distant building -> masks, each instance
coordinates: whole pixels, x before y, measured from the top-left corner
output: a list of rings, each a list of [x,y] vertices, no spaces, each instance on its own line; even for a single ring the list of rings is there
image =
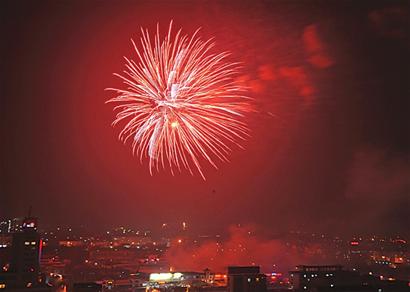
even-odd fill
[[[7,233],[11,234],[12,233],[21,231],[22,226],[23,218],[14,218],[12,219],[8,219],[0,222],[0,234],[4,234]]]
[[[408,283],[404,281],[383,281],[377,277],[366,275],[361,275],[355,271],[344,270],[341,265],[313,266],[303,266],[297,266],[296,271],[290,271],[290,280],[295,291],[304,291],[327,292],[333,291],[356,292],[362,291],[377,292],[394,292],[409,291]]]
[[[101,292],[102,290],[102,284],[100,284],[93,282],[85,283],[74,283],[72,289],[73,292]]]
[[[260,273],[260,268],[257,266],[242,267],[236,266],[228,267],[228,287],[227,292],[267,292],[266,276]]]
[[[58,242],[59,246],[64,247],[83,247],[85,245],[83,241],[79,240],[61,240]]]
[[[308,290],[312,288],[322,287],[326,287],[333,288],[337,286],[344,285],[351,286],[360,284],[359,275],[357,272],[343,270],[342,266],[338,265],[320,266],[304,266],[302,265],[297,267],[296,271],[290,271],[291,281],[294,289],[303,291],[304,290]]]

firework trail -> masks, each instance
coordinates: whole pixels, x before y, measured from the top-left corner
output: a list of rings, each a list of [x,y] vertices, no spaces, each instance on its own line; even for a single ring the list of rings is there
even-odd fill
[[[142,162],[144,158],[148,158],[151,176],[154,169],[169,167],[173,175],[176,168],[179,172],[183,167],[192,174],[195,167],[204,180],[205,179],[200,160],[206,160],[217,169],[215,160],[228,161],[227,157],[231,151],[230,145],[235,144],[241,147],[238,142],[248,137],[248,129],[244,121],[244,113],[250,111],[246,89],[237,79],[239,64],[225,61],[229,53],[225,52],[215,54],[210,52],[214,45],[211,40],[203,41],[197,36],[199,29],[190,37],[181,35],[181,28],[173,37],[171,20],[167,36],[161,42],[158,24],[156,34],[152,40],[147,30],[142,29],[141,48],[137,48],[136,43],[132,42],[138,57],[138,63],[125,57],[127,70],[123,71],[124,75],[115,74],[127,85],[126,89],[107,88],[116,92],[117,96],[107,101],[118,103],[114,109],[118,111],[113,126],[122,120],[125,124],[118,138],[125,143],[132,138],[133,154],[137,154]]]

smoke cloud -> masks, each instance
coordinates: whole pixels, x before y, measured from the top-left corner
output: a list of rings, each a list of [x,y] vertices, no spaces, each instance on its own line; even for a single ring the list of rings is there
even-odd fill
[[[263,272],[281,271],[286,272],[292,269],[299,264],[318,264],[329,263],[322,249],[315,245],[297,246],[289,242],[277,239],[269,239],[255,233],[257,229],[253,226],[231,226],[229,229],[229,235],[227,239],[219,241],[215,240],[209,240],[198,245],[188,244],[175,244],[166,252],[166,258],[174,269],[180,271],[201,271],[208,268],[216,272],[225,272],[227,267],[233,265],[253,265],[260,266]]]

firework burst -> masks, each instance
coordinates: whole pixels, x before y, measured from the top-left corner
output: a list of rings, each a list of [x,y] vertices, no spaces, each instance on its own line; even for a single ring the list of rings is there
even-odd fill
[[[125,125],[119,135],[119,139],[125,143],[132,139],[133,152],[138,155],[141,161],[148,157],[150,173],[161,168],[169,168],[174,175],[175,170],[187,169],[192,175],[195,168],[205,180],[200,161],[204,159],[217,169],[216,160],[227,161],[232,145],[237,145],[248,136],[248,129],[244,121],[244,113],[249,111],[248,97],[246,95],[246,89],[237,79],[239,64],[227,61],[228,52],[212,53],[211,50],[214,45],[211,39],[203,42],[198,36],[199,29],[190,37],[181,34],[181,29],[173,36],[171,21],[166,37],[161,41],[158,25],[155,36],[152,40],[147,30],[142,30],[140,49],[132,40],[133,45],[138,57],[138,63],[125,57],[127,69],[123,71],[124,75],[115,74],[127,85],[126,89],[108,88],[116,92],[117,96],[107,101],[118,103],[114,109],[118,111],[113,125],[123,121]]]

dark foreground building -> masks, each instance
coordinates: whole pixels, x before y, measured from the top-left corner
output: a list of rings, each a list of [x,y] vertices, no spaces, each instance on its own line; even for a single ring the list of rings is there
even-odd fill
[[[355,271],[344,270],[340,265],[328,266],[297,266],[296,270],[290,272],[290,276],[293,287],[295,291],[336,292],[406,292],[410,291],[410,288],[407,281],[386,281],[380,280],[380,278],[368,275],[361,275]]]
[[[42,242],[37,231],[37,219],[33,217],[29,216],[23,222],[21,231],[17,231],[13,234],[12,243],[12,247],[10,267],[8,271],[0,273],[0,288],[7,290],[17,289],[25,289],[29,288],[34,291],[40,291],[50,290],[44,286],[40,271],[40,258]]]
[[[29,217],[24,220],[22,232],[18,232],[14,233],[12,243],[12,255],[10,269],[13,272],[17,274],[17,279],[19,286],[28,287],[35,286],[38,281],[40,273],[40,261],[41,243],[40,236],[37,231],[37,219]]]
[[[266,276],[260,273],[260,269],[258,266],[240,267],[232,266],[228,268],[228,287],[227,292],[267,292]]]

